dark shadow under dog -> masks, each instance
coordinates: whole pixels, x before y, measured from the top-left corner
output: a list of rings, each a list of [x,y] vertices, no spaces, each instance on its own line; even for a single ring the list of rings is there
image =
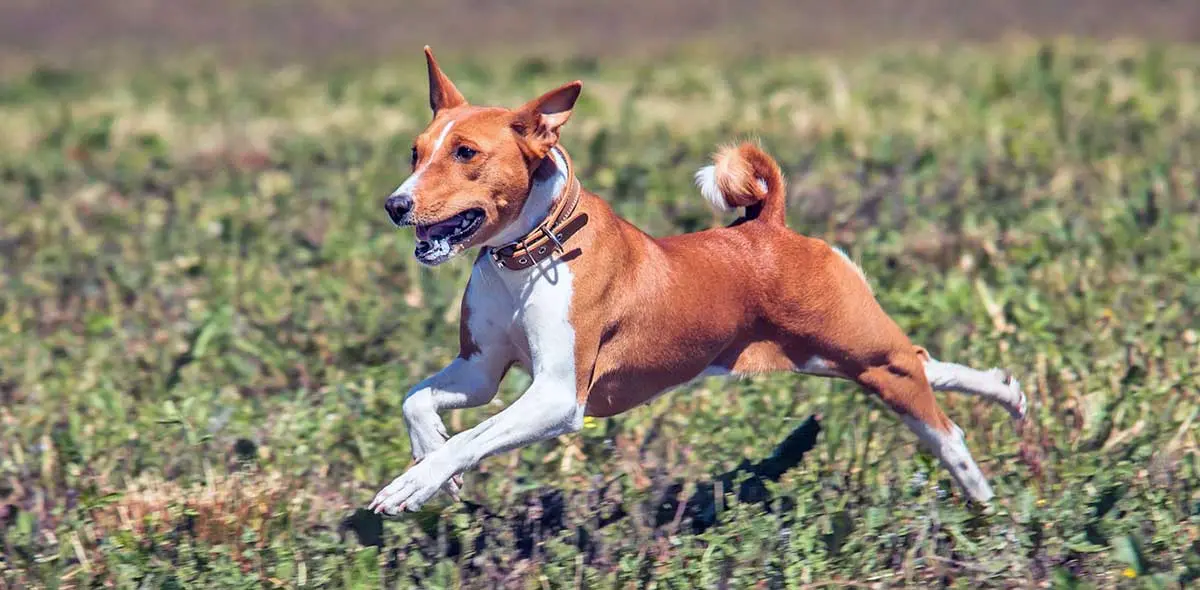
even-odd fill
[[[698,483],[694,492],[684,501],[683,494],[687,482],[678,479],[666,482],[653,503],[643,506],[643,517],[656,528],[688,526],[693,533],[701,533],[718,523],[722,507],[735,497],[737,502],[763,505],[766,510],[787,510],[794,504],[790,498],[780,497],[777,503],[765,482],[779,480],[787,471],[796,467],[813,447],[821,428],[818,416],[812,415],[790,433],[765,460],[754,463],[745,460],[735,469]],[[464,511],[480,524],[481,532],[472,541],[471,554],[479,556],[505,536],[515,546],[517,559],[533,558],[540,542],[568,529],[567,516],[568,495],[561,490],[550,489],[529,493],[525,501],[516,503],[509,514],[497,514],[484,505],[463,500]],[[358,509],[343,521],[339,530],[344,534],[352,531],[360,544],[384,548],[383,523],[380,516],[365,509]],[[594,554],[593,538],[596,531],[633,516],[619,504],[611,514],[596,517],[586,526],[575,526],[574,544],[589,560]],[[446,524],[435,516],[421,520],[421,526],[430,537],[437,540],[433,557],[456,558],[464,552],[463,540],[446,530]],[[608,489],[616,481],[611,481],[594,492],[597,497],[604,498]]]

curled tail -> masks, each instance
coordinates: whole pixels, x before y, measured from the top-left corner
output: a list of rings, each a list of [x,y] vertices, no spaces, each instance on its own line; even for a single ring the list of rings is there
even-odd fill
[[[754,143],[746,142],[739,145],[731,145],[719,149],[713,157],[713,164],[702,168],[695,175],[696,183],[703,195],[716,210],[724,211],[745,206],[747,219],[760,218],[766,221],[783,225],[785,221],[785,195],[786,189],[782,173],[777,163],[764,151]]]

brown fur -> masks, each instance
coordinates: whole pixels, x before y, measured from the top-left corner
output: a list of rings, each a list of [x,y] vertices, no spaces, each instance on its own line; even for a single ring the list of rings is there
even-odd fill
[[[746,207],[746,219],[756,218],[761,215],[766,219],[780,225],[785,224],[785,188],[781,171],[777,163],[757,146],[746,143],[741,145],[733,145],[722,148],[714,157],[717,185],[725,197],[726,202],[730,208]],[[765,190],[759,185],[759,178],[768,184]]]
[[[640,405],[661,392],[692,379],[712,365],[737,373],[797,371],[849,378],[880,397],[892,410],[918,419],[945,433],[952,424],[939,408],[923,370],[923,350],[913,345],[877,302],[859,271],[823,241],[794,233],[785,226],[785,186],[778,164],[756,145],[746,144],[723,149],[715,156],[716,182],[731,206],[746,207],[745,215],[728,227],[656,239],[616,215],[604,200],[584,190],[578,209],[591,220],[570,242],[564,256],[575,279],[570,321],[576,333],[577,398],[591,416],[610,416]],[[423,172],[439,180],[424,184],[414,217],[421,223],[436,221],[475,206],[487,212],[487,224],[470,242],[481,244],[517,217],[548,151],[557,143],[559,127],[568,119],[581,85],[574,81],[514,110],[468,106],[428,53],[434,121],[417,139],[418,163],[426,162],[435,140],[450,121],[455,123],[440,149],[453,153],[456,145],[467,144],[479,151],[479,156],[464,164],[443,153]],[[466,358],[479,349],[465,322],[471,311],[464,302],[460,354]]]
[[[895,411],[911,415],[946,432],[950,423],[938,407],[914,346],[878,304],[857,272],[824,242],[797,234],[764,216],[728,227],[656,239],[616,216],[603,200],[586,192],[580,207],[593,219],[571,245],[581,253],[568,263],[575,278],[571,323],[575,329],[579,396],[592,416],[611,416],[641,404],[660,392],[694,378],[711,365],[739,373],[795,371],[815,356],[828,360],[834,370],[876,394]]]
[[[578,187],[568,155],[550,157],[581,90],[579,81],[560,86],[515,110],[469,106],[427,51],[434,121],[415,141],[416,171],[401,187],[411,199],[399,222],[395,207],[387,211],[395,223],[429,224],[475,207],[485,213],[480,226],[450,251],[426,260],[435,265],[472,246],[483,245],[463,301],[459,358],[429,382],[468,389],[456,403],[482,404],[492,397],[506,370],[519,361],[534,374],[534,384],[505,411],[436,447],[442,429],[431,386],[414,389],[403,405],[417,457],[437,453],[438,461],[420,463],[382,489],[370,506],[378,512],[415,509],[441,486],[456,495],[455,475],[488,455],[579,429],[585,415],[612,417],[713,369],[739,374],[787,371],[853,380],[880,398],[935,453],[972,500],[987,501],[994,494],[963,441],[962,433],[939,408],[930,383],[944,390],[957,386],[1003,405],[1017,420],[1024,417],[1026,400],[1012,376],[933,360],[924,349],[914,345],[880,307],[861,269],[828,243],[791,232],[785,224],[786,189],[780,167],[762,149],[750,143],[723,148],[697,177],[707,198],[719,205],[744,208],[744,215],[727,227],[662,238],[651,237],[615,214],[604,200]],[[508,267],[490,257],[488,249],[535,239],[536,231],[564,238],[563,250],[531,267]],[[555,197],[542,188],[528,204],[534,183],[561,176],[568,180]],[[574,349],[563,349],[556,339],[574,340]]]

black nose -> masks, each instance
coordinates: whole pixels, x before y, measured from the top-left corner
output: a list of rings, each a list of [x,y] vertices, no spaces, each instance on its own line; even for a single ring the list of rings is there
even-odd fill
[[[385,202],[385,209],[393,222],[398,225],[405,223],[405,218],[412,209],[413,203],[411,196],[404,194],[394,195],[388,197]]]

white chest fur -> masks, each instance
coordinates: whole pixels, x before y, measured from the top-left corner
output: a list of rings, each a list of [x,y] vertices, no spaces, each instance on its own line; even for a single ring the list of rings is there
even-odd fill
[[[468,328],[475,334],[478,325],[479,330],[505,329],[509,339],[517,349],[518,358],[536,379],[575,388],[575,331],[570,323],[570,311],[573,289],[573,276],[567,264],[553,257],[527,269],[515,271],[500,267],[488,254],[477,259],[473,269],[471,283],[465,295],[470,312]],[[552,150],[550,156],[555,164],[555,172],[548,178],[535,182],[517,220],[487,242],[487,246],[499,246],[528,233],[549,214],[568,181],[566,161],[558,150]]]
[[[471,285],[466,295],[470,313],[468,327],[473,331],[503,329],[516,349],[521,361],[536,379],[546,380],[575,388],[575,331],[570,322],[570,311],[573,289],[573,276],[567,264],[559,260],[549,259],[534,267],[519,271],[500,268],[491,258],[484,256],[477,261],[473,270]]]
[[[457,360],[406,398],[405,409],[416,448],[422,447],[423,459],[378,493],[371,507],[378,512],[395,513],[406,508],[415,510],[453,476],[497,453],[519,448],[533,442],[580,430],[585,408],[578,402],[575,355],[575,331],[570,321],[574,278],[567,263],[552,258],[519,272],[501,268],[488,254],[477,258],[465,296],[467,328],[476,348],[468,358]],[[522,362],[534,378],[529,388],[501,412],[437,445],[444,430],[435,411],[439,397],[467,400],[489,399],[510,361]],[[557,154],[559,172],[546,181],[535,183],[517,221],[492,241],[502,243],[529,232],[547,215],[566,180],[565,165]],[[477,388],[481,395],[434,392],[435,386],[448,387],[455,385],[460,380],[488,384]]]
[[[474,373],[499,361],[502,366],[514,356],[529,368],[534,381],[521,396],[499,413],[428,451],[420,462],[379,492],[371,505],[376,511],[393,514],[406,508],[415,510],[454,475],[477,464],[486,457],[560,435],[578,431],[582,424],[584,409],[577,399],[574,346],[576,333],[570,322],[573,277],[566,263],[548,260],[533,268],[517,271],[499,268],[489,256],[477,259],[466,295],[469,312],[466,321],[479,350],[465,361],[450,364]],[[416,422],[436,420],[436,411],[429,417],[414,410]]]

